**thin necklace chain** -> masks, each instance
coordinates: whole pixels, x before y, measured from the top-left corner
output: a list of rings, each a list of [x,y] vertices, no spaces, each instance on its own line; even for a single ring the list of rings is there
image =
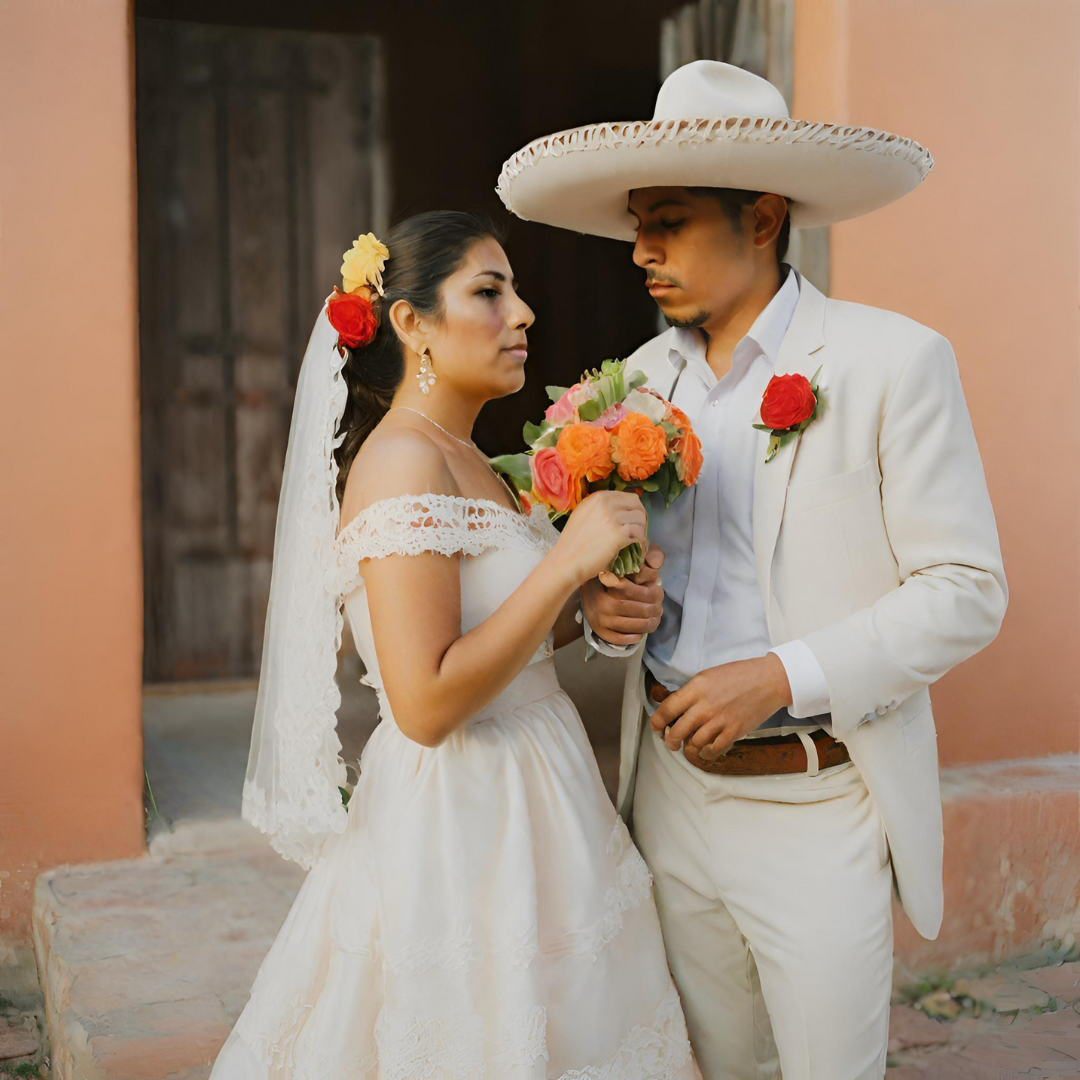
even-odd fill
[[[425,413],[407,406],[395,406],[393,409],[409,411],[425,419],[451,438],[463,445],[471,448],[475,450],[478,449],[473,441],[460,438],[449,431]]]
[[[401,409],[414,413],[427,420],[432,424],[451,438],[460,443],[477,451],[482,454],[478,447],[473,442],[460,439],[426,414],[420,411],[407,406],[395,406],[390,411]],[[509,492],[516,505],[519,501],[517,494],[503,475],[496,470],[493,470]]]

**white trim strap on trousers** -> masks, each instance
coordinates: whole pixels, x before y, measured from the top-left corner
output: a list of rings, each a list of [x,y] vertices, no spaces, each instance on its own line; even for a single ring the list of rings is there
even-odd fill
[[[633,810],[634,837],[654,876],[656,900],[671,968],[681,994],[692,1043],[705,1080],[871,1080],[885,1075],[893,957],[891,871],[887,841],[879,814],[856,767],[849,763],[819,772],[760,777],[726,777],[688,769],[647,725],[643,732]]]

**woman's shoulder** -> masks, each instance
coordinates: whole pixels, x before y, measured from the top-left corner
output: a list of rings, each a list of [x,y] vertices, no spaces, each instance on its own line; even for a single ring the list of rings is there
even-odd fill
[[[343,525],[375,504],[425,493],[457,498],[461,493],[441,447],[424,432],[404,425],[380,425],[368,436],[349,470],[342,502],[341,520]]]

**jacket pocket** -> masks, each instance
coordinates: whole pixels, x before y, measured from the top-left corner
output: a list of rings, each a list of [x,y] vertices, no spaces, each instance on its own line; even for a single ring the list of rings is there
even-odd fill
[[[786,495],[786,512],[805,511],[859,497],[879,498],[880,477],[876,461],[871,459],[854,470],[829,476],[816,480],[790,484]]]

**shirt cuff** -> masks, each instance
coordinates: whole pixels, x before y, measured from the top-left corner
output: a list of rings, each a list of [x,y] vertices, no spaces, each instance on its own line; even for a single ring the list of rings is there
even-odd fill
[[[620,658],[628,656],[634,652],[639,646],[640,642],[628,645],[614,645],[605,641],[597,635],[582,612],[582,624],[586,643],[594,650],[609,657]]]
[[[797,639],[768,650],[781,660],[786,672],[792,696],[792,705],[788,707],[789,714],[797,720],[829,713],[831,709],[831,696],[824,673],[816,657],[808,645]]]

